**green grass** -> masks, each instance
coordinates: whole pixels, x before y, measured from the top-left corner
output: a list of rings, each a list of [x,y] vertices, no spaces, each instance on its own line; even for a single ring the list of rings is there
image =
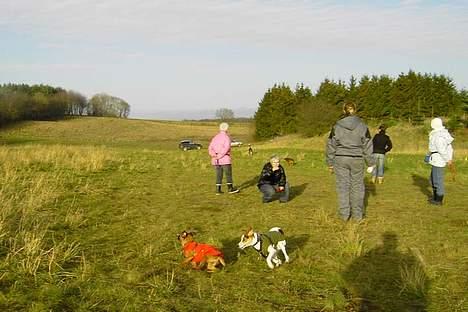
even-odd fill
[[[218,127],[213,123],[189,123],[83,118],[57,122],[32,122],[0,132],[0,195],[2,206],[0,213],[0,311],[357,311],[362,304],[375,311],[467,311],[468,251],[465,246],[468,238],[468,209],[466,203],[468,163],[462,156],[456,159],[457,173],[456,180],[446,179],[447,196],[444,207],[432,207],[427,204],[429,167],[422,162],[422,154],[409,148],[399,153],[400,133],[395,131],[395,151],[388,156],[385,184],[374,186],[367,181],[367,220],[361,224],[343,223],[337,217],[334,178],[325,168],[321,146],[324,138],[304,139],[295,136],[254,144],[255,155],[248,158],[246,146],[233,149],[234,183],[242,188],[240,194],[215,196],[214,175],[206,150],[184,152],[177,150],[177,141],[188,136],[206,144]],[[249,225],[262,232],[273,226],[281,226],[286,232],[291,263],[271,271],[252,249],[240,253],[236,247],[241,234]],[[262,204],[255,182],[262,165],[272,153],[295,158],[298,165],[285,167],[292,189],[292,200],[286,204]],[[179,267],[183,256],[175,235],[185,229],[197,229],[197,240],[217,245],[223,249],[227,263],[225,270],[212,274]],[[234,136],[248,143],[251,134],[249,124],[230,125]],[[466,145],[466,135],[456,136],[456,152]],[[413,138],[420,147],[425,144],[418,131]],[[412,136],[406,126],[401,141]]]

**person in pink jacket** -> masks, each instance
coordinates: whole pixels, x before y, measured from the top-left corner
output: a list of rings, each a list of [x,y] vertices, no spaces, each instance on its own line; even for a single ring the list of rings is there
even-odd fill
[[[228,187],[228,192],[231,194],[239,192],[239,190],[233,186],[232,172],[231,159],[231,140],[227,132],[229,125],[224,122],[219,125],[220,132],[213,137],[209,145],[208,151],[211,158],[211,162],[215,169],[216,175],[216,194],[219,195],[223,193],[221,189],[222,185],[223,174],[225,171],[226,177],[226,183]]]

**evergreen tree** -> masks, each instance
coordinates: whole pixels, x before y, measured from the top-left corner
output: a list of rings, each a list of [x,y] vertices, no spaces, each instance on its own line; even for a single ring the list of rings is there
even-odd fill
[[[294,94],[289,87],[283,84],[279,86],[275,84],[272,88],[267,91],[264,96],[254,117],[256,130],[256,136],[259,138],[269,138],[279,135],[283,135],[295,132],[295,126],[297,110],[297,106],[295,101]]]
[[[335,82],[327,78],[321,83],[315,96],[316,99],[321,102],[328,103],[334,105],[340,105],[346,99],[347,93],[347,89],[345,84],[341,81]]]

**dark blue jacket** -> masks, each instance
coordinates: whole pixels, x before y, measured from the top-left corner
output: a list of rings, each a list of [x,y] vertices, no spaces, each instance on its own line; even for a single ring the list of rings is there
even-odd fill
[[[286,176],[284,168],[280,165],[278,170],[273,171],[272,166],[270,162],[269,162],[264,165],[264,166],[261,172],[259,180],[257,186],[259,187],[264,184],[276,185],[285,187],[286,183]]]
[[[388,152],[392,149],[392,143],[389,136],[385,134],[386,133],[381,131],[377,134],[374,137],[372,141],[373,141],[373,153],[382,154],[384,154]]]

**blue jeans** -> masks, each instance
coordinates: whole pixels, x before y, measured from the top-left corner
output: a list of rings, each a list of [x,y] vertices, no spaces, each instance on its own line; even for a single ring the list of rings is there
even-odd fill
[[[383,177],[384,175],[384,174],[385,154],[374,153],[373,156],[376,162],[376,165],[372,173],[372,176],[377,177]]]
[[[444,185],[444,167],[440,167],[432,166],[430,178],[430,182],[434,192],[436,194],[439,196],[443,196],[445,192]]]

